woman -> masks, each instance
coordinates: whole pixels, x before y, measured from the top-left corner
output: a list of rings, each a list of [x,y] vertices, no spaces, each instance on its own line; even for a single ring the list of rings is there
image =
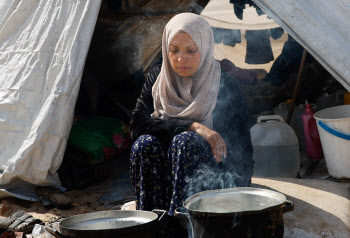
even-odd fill
[[[203,18],[195,14],[189,13],[183,13],[177,15],[170,20],[164,29],[162,41],[162,51],[163,61],[161,66],[157,66],[150,71],[132,115],[131,128],[132,139],[136,140],[132,147],[131,160],[131,179],[135,188],[136,204],[138,210],[151,210],[155,207],[168,210],[169,215],[173,215],[176,208],[182,205],[183,200],[190,194],[183,191],[190,180],[190,188],[201,189],[215,188],[221,186],[212,186],[215,182],[209,181],[205,184],[201,183],[197,186],[192,178],[198,178],[199,182],[205,181],[198,171],[199,166],[207,165],[212,171],[222,171],[231,174],[235,176],[222,176],[233,178],[234,181],[218,183],[227,186],[249,186],[253,170],[252,149],[249,131],[246,125],[247,119],[243,98],[236,80],[227,74],[221,71],[219,63],[213,58],[214,40],[211,28]],[[202,172],[203,177],[209,173]]]

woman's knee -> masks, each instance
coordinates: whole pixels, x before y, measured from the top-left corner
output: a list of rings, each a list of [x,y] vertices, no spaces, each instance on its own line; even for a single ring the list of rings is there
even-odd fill
[[[151,135],[142,135],[136,140],[132,146],[131,151],[131,157],[135,157],[138,155],[143,155],[146,153],[150,153],[151,151],[156,152],[158,151],[156,150],[160,150],[161,145],[159,140],[155,137]]]
[[[136,151],[141,149],[142,148],[149,146],[155,146],[160,145],[160,144],[159,140],[155,137],[151,135],[141,135],[134,143],[132,146],[132,150],[136,150]]]
[[[186,131],[174,136],[174,137],[172,141],[172,147],[174,148],[183,149],[190,148],[195,149],[198,151],[206,151],[210,146],[208,142],[203,139],[200,135],[194,132],[190,131]]]

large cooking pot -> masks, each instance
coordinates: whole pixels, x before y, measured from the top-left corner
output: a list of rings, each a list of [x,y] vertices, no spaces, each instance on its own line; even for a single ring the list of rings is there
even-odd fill
[[[238,188],[233,188],[217,190],[210,190],[198,193],[186,199],[183,205],[175,210],[175,215],[187,228],[189,233],[193,238],[200,237],[218,237],[222,238],[229,237],[264,237],[268,238],[273,237],[283,237],[284,230],[283,213],[294,210],[294,204],[286,199],[286,197],[281,193],[265,189],[246,187],[240,187]]]
[[[57,237],[96,238],[96,237],[111,238],[119,238],[124,237],[137,238],[141,237],[146,238],[152,238],[157,236],[157,231],[159,231],[159,224],[164,215],[167,211],[162,210],[144,211],[131,211],[127,210],[123,211],[117,210],[119,211],[103,211],[77,215],[63,219],[59,224],[60,232],[48,227],[45,228],[52,234]]]

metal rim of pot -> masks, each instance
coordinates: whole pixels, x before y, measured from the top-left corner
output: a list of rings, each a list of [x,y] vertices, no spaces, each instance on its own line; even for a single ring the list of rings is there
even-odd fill
[[[108,211],[102,211],[96,212],[77,215],[66,218],[59,222],[59,226],[60,232],[50,227],[45,226],[46,230],[53,235],[58,238],[69,237],[85,237],[86,234],[97,234],[105,232],[113,233],[116,232],[120,233],[124,232],[125,233],[134,231],[136,229],[141,230],[145,230],[156,222],[160,222],[164,216],[168,212],[164,210],[155,209],[151,211],[116,210]],[[123,222],[129,222],[129,224],[126,224],[122,225]],[[106,228],[103,228],[104,224],[107,224]],[[131,224],[130,223],[138,223],[129,225]],[[116,222],[119,222],[118,226]],[[89,229],[85,229],[86,226]]]
[[[182,207],[175,208],[175,216],[193,237],[202,237],[203,233],[207,237],[255,237],[270,238],[272,237],[279,238],[283,237],[284,229],[283,213],[294,210],[294,204],[290,201],[286,200],[286,198],[283,194],[271,190],[249,187],[238,187],[232,188],[216,190],[210,190],[198,193],[186,199]]]
[[[196,215],[215,216],[231,216],[236,213],[249,214],[253,214],[262,213],[272,210],[281,208],[283,213],[289,212],[294,210],[294,205],[292,201],[287,200],[285,196],[281,193],[272,190],[250,187],[237,187],[235,188],[220,189],[214,190],[209,190],[197,193],[191,196],[185,200],[182,207],[178,207],[175,211],[175,216],[179,217],[182,216],[182,217],[187,216],[189,212]],[[245,194],[249,196],[253,196],[268,197],[275,200],[271,204],[267,205],[266,204],[259,209],[243,210],[245,209],[227,211],[223,212],[219,212],[214,208],[215,211],[211,211],[207,209],[202,210],[198,209],[194,206],[195,203],[204,199],[207,199],[211,203],[218,197],[222,197],[226,196],[230,197],[237,194]]]

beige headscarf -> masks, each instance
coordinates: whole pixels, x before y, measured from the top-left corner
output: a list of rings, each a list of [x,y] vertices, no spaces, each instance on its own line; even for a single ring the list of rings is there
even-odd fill
[[[167,24],[164,30],[162,40],[162,51],[163,61],[160,73],[152,89],[152,94],[154,101],[154,112],[151,116],[154,118],[168,119],[169,118],[176,118],[189,119],[200,123],[212,129],[213,127],[212,113],[216,104],[220,81],[221,72],[219,63],[215,60],[213,55],[214,51],[214,42],[213,33],[210,26],[205,19],[198,15],[191,13],[184,13],[174,16]],[[201,57],[199,67],[196,73],[189,78],[182,77],[174,71],[169,61],[168,56],[169,45],[174,36],[181,31],[187,33],[197,45]]]

